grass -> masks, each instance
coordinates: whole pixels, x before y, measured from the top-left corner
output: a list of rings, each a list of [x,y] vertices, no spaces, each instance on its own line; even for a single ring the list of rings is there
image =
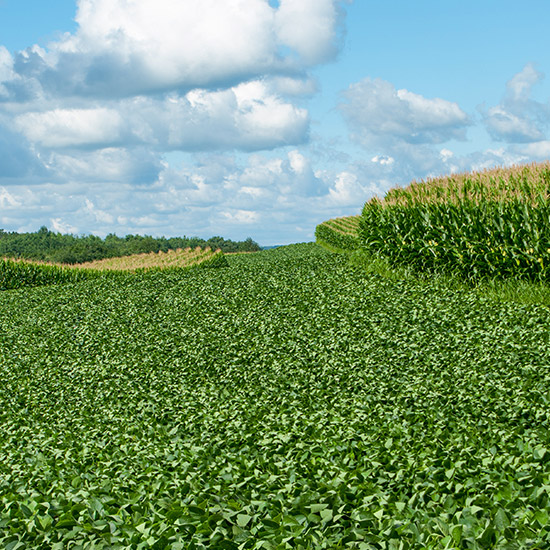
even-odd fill
[[[151,271],[124,280],[106,276],[72,285],[25,288],[0,293],[0,546],[9,549],[210,549],[469,549],[547,548],[550,544],[550,433],[548,429],[550,340],[550,312],[541,306],[489,300],[470,289],[433,285],[411,278],[385,278],[348,263],[348,259],[313,245],[296,245],[250,255],[230,256],[228,269]]]
[[[350,263],[363,269],[366,273],[373,274],[391,281],[410,280],[436,288],[440,287],[467,292],[473,292],[480,296],[499,302],[509,301],[527,305],[537,305],[550,308],[550,287],[547,283],[527,281],[522,279],[505,279],[497,278],[480,280],[473,282],[464,280],[459,277],[444,273],[421,273],[410,267],[393,265],[387,258],[372,255],[362,250],[357,250],[348,254]]]

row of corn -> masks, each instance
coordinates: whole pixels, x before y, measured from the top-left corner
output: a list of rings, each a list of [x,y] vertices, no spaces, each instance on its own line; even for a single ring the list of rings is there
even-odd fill
[[[78,282],[84,280],[97,276],[99,272],[94,270],[79,270],[61,266],[9,260],[5,259],[0,259],[0,291],[20,288],[30,286],[37,286]]]
[[[517,277],[535,280],[550,280],[550,167],[547,163],[460,176],[414,184],[405,189],[391,191],[383,201],[374,198],[364,206],[359,228],[361,246],[372,253],[382,255],[396,263],[409,265],[420,270],[451,272],[472,280],[488,277]]]
[[[328,245],[328,247],[342,252],[354,250],[359,246],[358,232],[360,216],[351,216],[349,217],[337,218],[326,221],[317,226],[315,231],[316,241],[322,244]]]
[[[26,287],[79,282],[108,273],[109,277],[117,276],[122,277],[132,272],[137,273],[149,271],[161,271],[186,269],[198,266],[202,268],[228,266],[227,259],[221,250],[213,251],[209,248],[204,249],[198,248],[158,254],[154,253],[105,260],[83,264],[76,264],[71,266],[19,260],[0,259],[0,291]]]

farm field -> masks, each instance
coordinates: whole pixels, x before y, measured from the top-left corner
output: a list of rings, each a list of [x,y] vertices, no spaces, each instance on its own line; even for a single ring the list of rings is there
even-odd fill
[[[139,254],[122,257],[108,258],[74,265],[73,267],[79,269],[85,269],[115,271],[131,271],[153,269],[185,268],[205,264],[209,265],[212,264],[222,263],[223,254],[220,250],[214,251],[209,248],[194,247],[194,249],[190,248],[182,249]]]
[[[550,547],[550,311],[544,307],[492,301],[471,292],[419,281],[385,279],[349,265],[345,258],[306,243],[248,255],[229,256],[227,269],[151,272],[127,281],[105,277],[70,284],[0,291],[0,547],[9,549],[344,549],[541,549]]]
[[[447,176],[412,183],[405,188],[396,188],[389,191],[383,199],[373,198],[364,205],[360,222],[358,239],[363,249],[374,255],[388,258],[393,265],[409,266],[419,271],[443,272],[476,282],[492,278],[507,279],[512,278],[544,282],[550,282],[550,162],[543,162]]]
[[[344,253],[357,249],[360,245],[358,234],[359,230],[360,216],[349,216],[338,218],[330,219],[318,225],[315,232],[316,238],[316,242],[321,244],[330,250],[337,252]]]
[[[124,276],[131,273],[152,270],[179,270],[197,267],[220,267],[228,265],[223,252],[205,247],[190,248],[147,253],[105,259],[69,265],[43,262],[23,259],[13,260],[8,258],[0,259],[0,291],[31,286],[39,286],[43,285],[73,283],[106,275],[106,272],[115,272]]]

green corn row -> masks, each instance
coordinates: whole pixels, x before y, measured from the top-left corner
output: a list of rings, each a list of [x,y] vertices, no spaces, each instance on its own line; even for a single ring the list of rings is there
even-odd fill
[[[103,271],[95,269],[80,269],[73,267],[0,259],[0,291],[27,287],[70,283],[74,283],[101,276],[122,278],[133,274],[128,271]],[[207,249],[198,263],[182,267],[178,266],[138,269],[135,273],[189,269],[197,267],[202,268],[209,268],[224,267],[228,265],[227,259],[221,249],[214,252]]]
[[[343,252],[355,250],[359,247],[360,243],[358,238],[359,216],[350,216],[352,217],[338,218],[329,220],[317,226],[315,231],[316,241],[322,245],[326,245],[334,250]]]
[[[30,286],[37,286],[78,282],[98,276],[98,272],[90,270],[79,270],[44,264],[40,264],[7,260],[0,259],[0,291],[20,288]]]
[[[406,206],[402,204],[386,204],[376,199],[365,204],[360,225],[360,237],[363,247],[373,254],[381,254],[397,264],[406,264],[421,270],[451,272],[471,280],[489,277],[518,277],[533,280],[550,281],[550,200],[526,201],[516,198],[505,202],[464,200],[454,203],[417,203]]]

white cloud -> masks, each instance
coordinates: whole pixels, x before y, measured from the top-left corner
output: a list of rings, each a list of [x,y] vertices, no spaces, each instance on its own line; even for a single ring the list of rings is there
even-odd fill
[[[13,130],[13,124],[9,118],[5,118],[0,115],[0,180],[7,178],[25,178],[25,182],[31,182],[33,177],[45,176],[47,171],[38,155],[32,148],[30,144],[18,133]]]
[[[337,6],[338,0],[282,0],[276,9],[264,0],[79,0],[76,19],[79,29],[73,34],[68,34],[45,50],[34,48],[19,55],[17,61],[20,72],[28,81],[37,80],[48,94],[67,96],[122,97],[176,89],[181,90],[226,88],[251,79],[271,75],[283,77],[295,76],[312,66],[330,59],[338,50],[339,29],[342,16]]]
[[[146,184],[151,185],[157,178],[162,168],[160,156],[144,148],[127,149],[118,147],[87,151],[61,152],[54,152],[49,155],[47,165],[51,173],[55,174],[57,182],[79,182],[79,184],[86,184],[100,182],[108,182],[112,184],[129,183],[135,185]]]
[[[21,206],[20,200],[18,200],[10,193],[3,187],[0,187],[0,208],[5,209],[17,207]]]
[[[536,70],[533,64],[529,63],[506,83],[506,92],[500,104],[482,112],[486,129],[494,140],[512,143],[526,143],[544,141],[546,137],[546,132],[550,122],[550,105],[531,100],[532,88],[543,80],[544,75]]]
[[[337,28],[338,14],[335,0],[280,0],[280,4],[275,16],[276,33],[281,43],[293,48],[308,64],[316,64],[331,58],[337,50]]]
[[[373,157],[372,156],[371,162],[381,164],[379,165],[387,166],[392,165],[395,161],[396,160],[392,157],[387,155],[377,155]]]
[[[87,198],[85,199],[86,209],[91,214],[92,214],[96,221],[103,224],[114,224],[114,218],[111,214],[97,208],[92,201]]]
[[[303,174],[306,170],[308,168],[308,164],[306,159],[298,150],[293,150],[288,153],[289,163],[290,161],[290,166],[293,172],[297,174]]]
[[[264,80],[265,83],[274,94],[289,97],[306,96],[310,96],[314,94],[318,91],[318,83],[312,78],[299,78],[287,76],[276,76]]]
[[[438,98],[429,99],[404,89],[396,90],[392,84],[384,80],[367,78],[352,85],[343,94],[345,101],[339,107],[346,119],[352,131],[352,137],[367,146],[380,146],[397,141],[414,144],[441,143],[454,139],[465,139],[465,130],[471,123],[469,118],[457,103]]]
[[[444,161],[445,161],[449,160],[454,157],[454,153],[451,150],[444,148],[440,150],[440,158]]]
[[[7,96],[8,93],[3,83],[13,80],[16,76],[13,65],[13,59],[10,53],[5,47],[0,45],[0,97]]]
[[[257,223],[260,219],[260,215],[258,212],[247,210],[237,210],[233,212],[222,212],[222,216],[228,220],[232,222],[236,222],[238,224],[252,224]]]
[[[371,197],[376,193],[376,189],[372,186],[366,186],[361,184],[357,174],[345,171],[337,175],[333,185],[328,192],[331,200],[335,205],[344,206],[355,206],[358,210],[364,204],[367,199]]]
[[[78,228],[70,224],[63,222],[61,218],[52,218],[50,221],[54,232],[65,234],[74,234],[78,233]]]
[[[544,75],[536,70],[532,63],[527,63],[524,68],[507,82],[506,87],[509,98],[516,101],[528,99],[531,93],[532,87],[543,79]]]
[[[523,155],[528,158],[536,160],[546,160],[550,158],[550,140],[542,140],[540,141],[526,144],[515,148],[518,153]]]
[[[120,115],[116,110],[105,108],[97,108],[93,109],[59,109],[43,112],[29,112],[15,118],[15,125],[30,141],[46,147],[76,147],[86,145],[94,145],[105,146],[106,144],[119,142],[121,138],[121,129],[123,122]]]
[[[344,101],[338,106],[348,125],[351,139],[357,142],[369,152],[370,163],[362,164],[357,173],[369,175],[376,184],[377,189],[386,188],[386,182],[391,181],[394,185],[407,183],[412,180],[456,170],[456,164],[450,162],[449,154],[442,154],[439,145],[455,140],[466,141],[466,129],[474,123],[457,103],[440,98],[428,98],[405,89],[396,90],[392,83],[383,80],[366,78],[352,85],[342,93]],[[341,190],[334,194],[346,201],[345,180],[341,180]]]
[[[0,173],[2,222],[23,231],[47,224],[60,231],[108,231],[165,234],[199,233],[206,235],[226,230],[236,238],[242,225],[252,232],[284,234],[313,232],[311,215],[323,216],[311,203],[329,207],[331,180],[315,175],[307,154],[297,148],[309,139],[310,117],[302,103],[317,90],[317,81],[308,73],[313,66],[331,59],[340,47],[342,15],[338,0],[224,0],[77,0],[77,30],[44,47],[33,46],[12,55],[0,46]],[[173,151],[192,152],[193,160],[177,168],[164,159],[181,154]],[[277,152],[249,155],[227,155],[227,151],[265,151],[285,147]]]
[[[194,90],[182,96],[174,93],[162,98],[136,97],[109,103],[109,107],[98,107],[86,109],[57,109],[24,113],[15,118],[15,126],[31,142],[47,148],[90,148],[142,144],[159,150],[194,150],[233,149],[255,150],[268,149],[285,145],[302,143],[308,138],[309,116],[307,111],[283,100],[272,93],[264,82],[252,81],[221,91]]]
[[[511,111],[516,109],[507,110],[504,106],[497,106],[489,109],[486,116],[485,122],[488,130],[494,139],[515,142],[530,142],[540,140],[544,138],[544,134],[537,126],[536,121],[528,119],[525,115],[527,113],[515,114]]]

